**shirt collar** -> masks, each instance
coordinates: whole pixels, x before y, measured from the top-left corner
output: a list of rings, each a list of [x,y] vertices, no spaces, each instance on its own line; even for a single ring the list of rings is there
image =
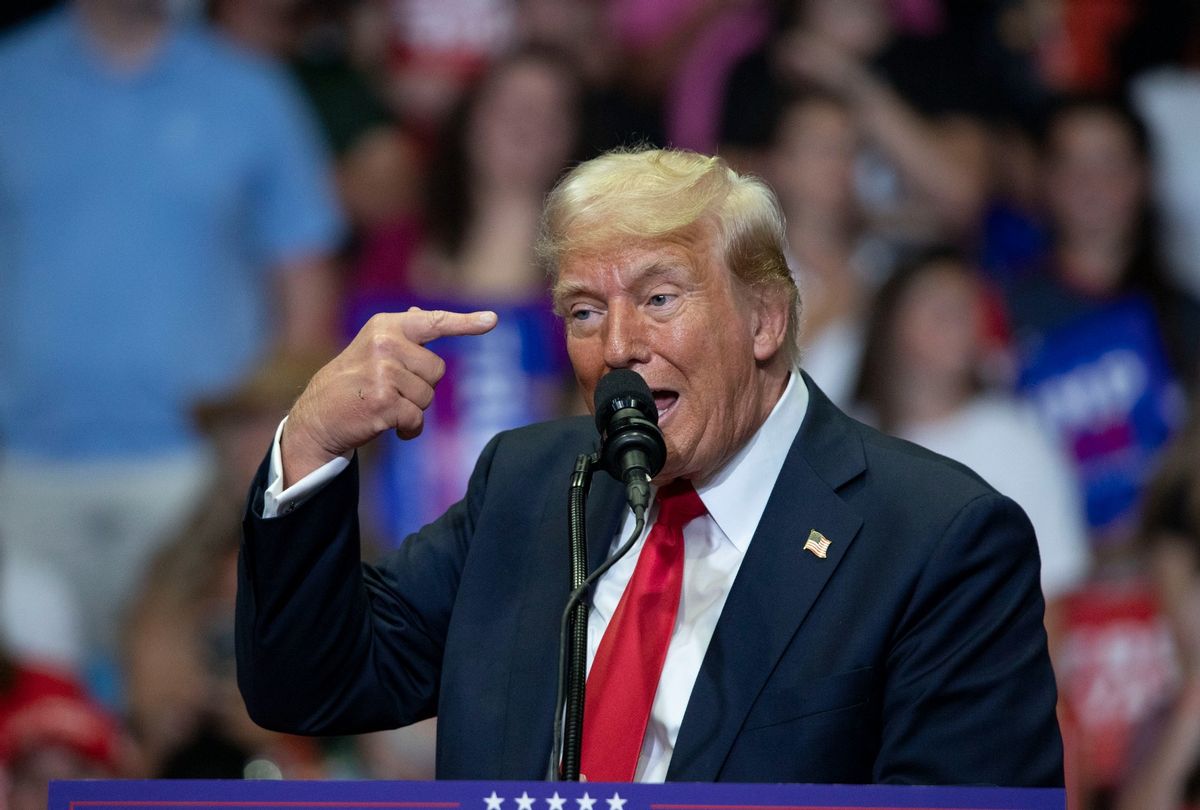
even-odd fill
[[[711,480],[696,489],[711,517],[741,554],[746,552],[780,472],[806,414],[809,401],[809,390],[798,371],[793,371],[784,392],[763,424],[751,438]]]

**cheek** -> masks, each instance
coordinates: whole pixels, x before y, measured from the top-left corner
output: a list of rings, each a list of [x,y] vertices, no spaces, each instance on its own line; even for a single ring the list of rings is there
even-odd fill
[[[578,381],[588,402],[591,403],[591,394],[600,377],[604,372],[604,364],[602,352],[597,341],[584,338],[567,337],[566,344],[568,357]]]
[[[653,325],[646,331],[645,338],[654,354],[668,359],[679,358],[679,365],[688,366],[687,357],[701,353],[710,340],[709,327],[700,328],[700,321],[684,318],[679,318]]]

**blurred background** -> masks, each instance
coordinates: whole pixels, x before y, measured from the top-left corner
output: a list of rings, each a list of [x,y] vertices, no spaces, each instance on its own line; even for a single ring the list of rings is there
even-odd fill
[[[363,453],[366,555],[382,554],[459,497],[477,453],[495,431],[582,409],[532,248],[542,197],[567,167],[617,145],[652,144],[715,152],[772,183],[787,213],[790,260],[803,294],[803,366],[838,404],[866,421],[965,462],[1027,510],[1038,532],[1072,808],[1200,807],[1200,42],[1198,0],[208,0],[8,0],[0,14],[0,789],[10,807],[44,807],[46,780],[67,777],[431,778],[435,724],[354,738],[304,739],[264,732],[248,721],[234,682],[231,613],[244,491],[280,420],[311,374],[375,312],[412,306],[498,310],[501,323],[487,337],[439,341],[448,369],[419,442],[383,438]]]

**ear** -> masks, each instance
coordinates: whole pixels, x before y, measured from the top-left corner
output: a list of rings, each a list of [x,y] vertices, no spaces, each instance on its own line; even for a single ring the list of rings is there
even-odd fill
[[[757,361],[764,364],[779,355],[787,338],[787,328],[792,315],[786,291],[778,288],[774,288],[757,292],[754,296],[754,308],[752,320],[754,353]]]

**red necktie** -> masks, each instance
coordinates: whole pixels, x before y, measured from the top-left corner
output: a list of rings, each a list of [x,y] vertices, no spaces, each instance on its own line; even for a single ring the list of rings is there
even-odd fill
[[[683,527],[707,511],[689,481],[678,480],[658,491],[658,516],[642,550],[634,572],[603,635],[587,681],[580,771],[592,782],[633,781],[643,741],[680,601],[684,559]]]

